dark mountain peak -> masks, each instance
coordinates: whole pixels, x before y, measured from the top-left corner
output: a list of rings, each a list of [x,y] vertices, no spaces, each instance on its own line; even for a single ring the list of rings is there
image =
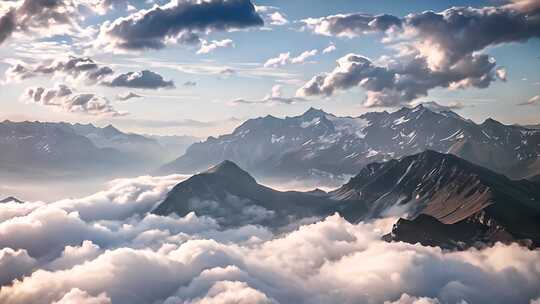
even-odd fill
[[[490,117],[489,116],[482,124],[482,126],[503,126],[504,124]]]
[[[278,118],[270,114],[269,114],[265,116],[261,119],[268,120],[274,120],[278,119]]]
[[[311,118],[320,117],[328,115],[328,113],[327,113],[321,109],[317,109],[313,107],[310,107],[307,111],[302,114],[301,117],[307,118]]]
[[[118,136],[118,135],[122,135],[125,133],[123,133],[111,124],[108,125],[102,129],[103,134],[107,137]]]
[[[225,178],[228,178],[236,180],[240,182],[251,182],[256,183],[255,179],[247,172],[242,169],[235,163],[229,160],[225,160],[220,163],[212,167],[203,173],[207,174],[211,174],[221,176]]]
[[[1,200],[0,199],[0,203],[2,203],[15,202],[20,204],[24,203],[24,202],[15,197],[11,196],[5,198]]]
[[[107,126],[102,129],[104,130],[114,132],[121,132],[118,129],[111,124],[108,124]]]
[[[423,161],[429,161],[447,159],[455,160],[459,160],[459,158],[451,154],[447,154],[438,152],[433,150],[428,149],[424,151],[414,155],[403,157],[405,158],[409,158],[418,160]]]

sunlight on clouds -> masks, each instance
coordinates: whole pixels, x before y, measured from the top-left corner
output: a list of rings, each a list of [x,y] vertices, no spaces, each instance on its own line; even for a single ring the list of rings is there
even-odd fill
[[[447,252],[437,248],[401,243],[387,243],[380,240],[381,235],[386,233],[395,219],[386,219],[365,223],[351,224],[336,214],[314,224],[303,224],[295,230],[274,235],[262,227],[248,226],[227,230],[220,229],[215,220],[190,214],[183,218],[145,214],[161,201],[170,188],[186,177],[175,175],[162,177],[143,177],[112,181],[106,190],[84,198],[64,200],[47,204],[33,203],[0,205],[0,244],[3,248],[0,255],[0,267],[4,286],[0,291],[0,302],[5,303],[106,303],[218,303],[222,300],[244,303],[346,303],[356,302],[416,304],[435,303],[527,303],[540,297],[540,252],[513,245],[498,244],[493,247],[459,252]],[[13,212],[17,205],[21,212]]]

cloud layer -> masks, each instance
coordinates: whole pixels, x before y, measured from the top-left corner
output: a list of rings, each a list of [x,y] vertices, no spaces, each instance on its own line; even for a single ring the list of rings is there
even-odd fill
[[[186,177],[174,175],[163,177],[144,177],[116,180],[106,190],[87,197],[48,203],[0,204],[0,277],[0,302],[5,303],[207,303],[513,303],[527,303],[540,297],[540,252],[513,245],[498,244],[490,248],[460,252],[445,252],[437,248],[401,243],[384,243],[379,237],[389,230],[394,218],[368,223],[351,224],[336,214],[314,224],[300,226],[297,230],[275,235],[263,227],[245,226],[232,230],[222,230],[214,219],[189,214],[185,218],[156,216],[148,214],[165,196],[172,186]]]

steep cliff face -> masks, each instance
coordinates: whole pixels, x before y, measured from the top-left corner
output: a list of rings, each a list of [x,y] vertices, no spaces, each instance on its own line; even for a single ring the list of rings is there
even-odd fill
[[[385,237],[390,240],[427,243],[439,243],[443,246],[462,243],[469,246],[476,242],[490,242],[529,239],[535,247],[540,243],[540,187],[533,182],[525,180],[515,181],[452,155],[428,151],[419,154],[383,163],[370,164],[348,183],[331,194],[334,199],[359,201],[366,206],[367,212],[364,218],[370,218],[390,215],[405,217],[396,224],[391,235]],[[347,215],[347,208],[342,212]],[[445,245],[444,240],[450,242]]]

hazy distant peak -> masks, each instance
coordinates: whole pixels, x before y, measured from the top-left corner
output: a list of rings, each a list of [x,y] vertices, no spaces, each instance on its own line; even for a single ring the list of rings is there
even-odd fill
[[[24,203],[24,202],[15,197],[11,196],[5,198],[1,200],[0,199],[0,203],[6,203],[13,202],[20,203],[20,204]]]

